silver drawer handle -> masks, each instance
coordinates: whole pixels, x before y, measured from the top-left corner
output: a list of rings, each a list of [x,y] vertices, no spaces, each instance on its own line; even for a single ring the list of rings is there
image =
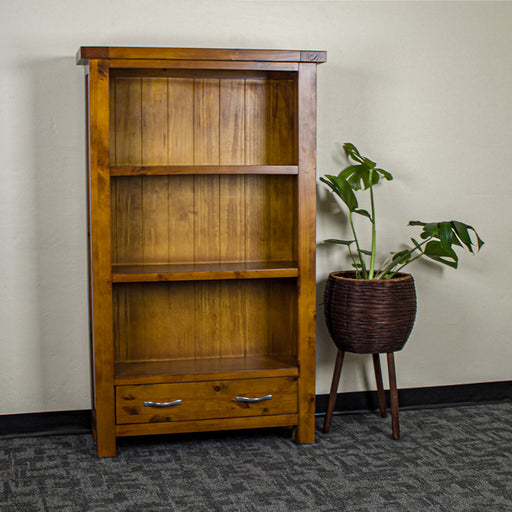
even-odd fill
[[[273,399],[271,394],[260,397],[253,398],[242,396],[237,396],[236,399],[237,402],[251,403],[255,403],[269,400]]]
[[[144,404],[145,407],[158,407],[156,408],[169,407],[183,404],[182,403],[182,401],[183,400],[179,399],[174,401],[168,402],[157,402],[145,401]]]

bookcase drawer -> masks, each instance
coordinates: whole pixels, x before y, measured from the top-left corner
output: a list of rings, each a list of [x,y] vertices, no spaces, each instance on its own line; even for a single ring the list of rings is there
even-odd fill
[[[116,424],[148,423],[199,420],[217,418],[229,418],[268,415],[297,414],[297,377],[284,377],[282,378],[269,378],[160,384],[116,386]]]

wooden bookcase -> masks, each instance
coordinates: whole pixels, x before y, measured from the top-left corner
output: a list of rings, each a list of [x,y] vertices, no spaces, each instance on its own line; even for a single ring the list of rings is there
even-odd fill
[[[286,426],[294,427],[294,439],[299,443],[314,443],[315,363],[316,64],[326,60],[326,52],[157,48],[80,47],[76,63],[86,66],[87,109],[90,294],[94,434],[99,458],[116,455],[116,437],[184,432]]]

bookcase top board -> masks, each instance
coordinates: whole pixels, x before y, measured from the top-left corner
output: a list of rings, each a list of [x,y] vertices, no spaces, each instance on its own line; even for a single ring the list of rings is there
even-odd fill
[[[199,48],[176,48],[154,47],[109,47],[83,46],[77,52],[76,59],[77,65],[87,65],[90,59],[144,59],[167,60],[200,60],[233,61],[280,62],[307,62],[322,63],[327,61],[326,51],[280,50],[227,49]]]

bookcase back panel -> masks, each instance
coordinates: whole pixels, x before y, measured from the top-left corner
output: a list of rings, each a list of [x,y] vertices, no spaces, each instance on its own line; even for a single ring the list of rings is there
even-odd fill
[[[203,263],[253,261],[296,261],[296,222],[297,176],[260,175],[178,175],[166,176],[117,177],[111,179],[112,236],[112,264],[130,264]]]
[[[296,322],[297,318],[296,279],[265,279],[261,280],[209,281],[162,283],[116,284],[113,289],[115,362],[153,361],[172,359],[193,359],[271,355],[296,356]]]
[[[112,77],[110,83],[111,165],[124,166],[158,165],[297,165],[296,92],[295,81],[290,79],[283,80],[254,78],[167,78],[127,76],[123,77]]]

